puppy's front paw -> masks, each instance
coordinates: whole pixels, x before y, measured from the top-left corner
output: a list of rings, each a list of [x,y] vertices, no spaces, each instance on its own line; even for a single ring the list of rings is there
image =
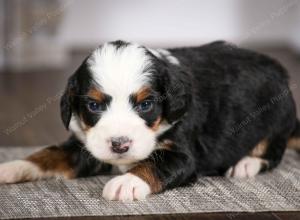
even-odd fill
[[[263,160],[259,158],[253,157],[245,157],[239,161],[234,167],[229,168],[225,175],[228,177],[240,178],[253,177],[257,174],[258,174],[261,169],[263,164]]]
[[[142,200],[146,198],[151,192],[150,187],[145,181],[138,177],[130,173],[129,173],[116,177],[107,182],[103,190],[103,197],[108,200],[129,201],[138,200]]]

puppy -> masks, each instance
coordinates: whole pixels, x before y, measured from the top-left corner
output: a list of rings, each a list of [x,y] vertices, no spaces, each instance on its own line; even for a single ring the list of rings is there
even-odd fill
[[[150,194],[185,185],[194,181],[200,176],[226,175],[230,177],[252,177],[260,172],[274,168],[279,164],[287,145],[300,146],[300,124],[296,117],[295,104],[288,85],[288,76],[283,67],[274,60],[266,56],[230,45],[224,42],[215,42],[203,46],[165,50],[155,50],[122,41],[105,43],[92,52],[70,78],[64,94],[61,99],[61,114],[64,125],[72,134],[69,140],[59,146],[48,147],[24,159],[0,164],[0,183],[13,183],[36,180],[53,177],[76,178],[109,173],[114,166],[123,174],[111,179],[103,188],[103,197],[109,200],[131,201],[144,199]]]

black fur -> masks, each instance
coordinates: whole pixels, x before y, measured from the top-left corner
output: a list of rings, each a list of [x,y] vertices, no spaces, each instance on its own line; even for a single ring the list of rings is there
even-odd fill
[[[300,121],[298,120],[296,124],[295,128],[291,136],[296,138],[300,138]]]
[[[128,44],[129,46],[129,43],[121,40],[118,40],[110,43],[115,46],[116,49],[120,49],[126,47]]]
[[[85,98],[87,93],[89,89],[94,83],[90,73],[87,67],[87,63],[86,62],[88,58],[87,57],[76,71],[69,79],[64,93],[61,99],[61,104],[60,102],[61,110],[61,115],[64,126],[68,129],[71,117],[73,112],[79,113],[80,111],[80,99]]]
[[[261,140],[266,139],[271,143],[265,156],[270,163],[270,168],[274,167],[280,162],[288,139],[293,131],[296,119],[295,105],[288,87],[288,78],[285,70],[274,60],[266,56],[232,46],[222,42],[217,42],[196,48],[171,49],[172,54],[180,60],[181,65],[185,66],[190,75],[189,81],[193,82],[192,101],[186,116],[181,122],[180,131],[172,130],[172,136],[182,136],[176,140],[176,145],[188,138],[188,144],[184,145],[191,150],[187,153],[196,159],[197,167],[195,171],[198,175],[221,175],[231,166],[235,165],[240,159],[248,154]],[[273,100],[281,96],[285,94],[280,100]]]
[[[151,114],[141,115],[150,126],[159,115],[174,126],[158,138],[158,143],[167,140],[172,142],[171,149],[156,150],[146,161],[153,165],[155,173],[163,185],[163,190],[192,182],[197,176],[218,175],[223,175],[228,168],[234,165],[243,157],[249,155],[250,151],[262,140],[268,140],[269,145],[267,151],[262,157],[268,161],[270,169],[278,165],[284,152],[288,140],[292,134],[299,135],[299,123],[296,118],[295,104],[288,86],[288,77],[286,71],[278,62],[267,56],[233,46],[224,42],[216,42],[199,47],[173,49],[169,51],[179,60],[180,65],[171,64],[167,59],[155,57],[151,52],[147,51],[151,56],[154,64],[153,80],[152,85],[156,95],[150,98],[155,100],[155,108]],[[84,95],[93,82],[83,63],[77,72],[69,81],[68,87],[61,103],[63,123],[68,127],[72,111],[80,112],[80,101],[77,96]],[[78,172],[79,176],[88,175],[90,167],[100,165],[93,159],[91,165],[81,166]],[[119,48],[126,47],[127,43],[119,41],[113,43]],[[77,161],[81,164],[86,160],[77,154]],[[101,172],[101,168],[92,173]],[[133,106],[136,101],[132,100]],[[73,150],[79,152],[77,148]]]

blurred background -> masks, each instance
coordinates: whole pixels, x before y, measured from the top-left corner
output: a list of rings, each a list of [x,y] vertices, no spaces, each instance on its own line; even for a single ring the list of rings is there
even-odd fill
[[[25,0],[0,0],[0,130],[0,146],[27,145],[42,145],[53,144],[64,140],[68,135],[61,123],[59,112],[59,99],[68,78],[80,64],[85,56],[94,48],[103,42],[121,39],[139,43],[153,48],[164,47],[195,46],[217,40],[224,40],[232,42],[237,45],[264,53],[278,59],[288,70],[291,76],[291,87],[297,102],[299,114],[300,106],[300,0],[163,0]]]

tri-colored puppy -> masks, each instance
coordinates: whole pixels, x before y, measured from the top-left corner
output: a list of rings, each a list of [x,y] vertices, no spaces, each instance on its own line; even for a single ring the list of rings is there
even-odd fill
[[[60,146],[51,146],[24,159],[0,164],[0,183],[13,183],[60,176],[67,178],[83,177],[108,173],[114,165],[123,174],[113,178],[104,186],[103,195],[106,199],[127,201],[144,199],[147,195],[190,183],[200,176],[225,175],[232,177],[253,177],[261,171],[272,169],[279,164],[287,145],[300,146],[300,125],[296,117],[295,105],[290,91],[286,72],[279,63],[269,57],[246,50],[238,48],[224,42],[216,42],[199,47],[164,50],[154,50],[142,46],[121,41],[115,41],[100,46],[87,57],[79,68],[69,79],[65,93],[61,100],[61,112],[63,123],[72,133],[71,138]]]

